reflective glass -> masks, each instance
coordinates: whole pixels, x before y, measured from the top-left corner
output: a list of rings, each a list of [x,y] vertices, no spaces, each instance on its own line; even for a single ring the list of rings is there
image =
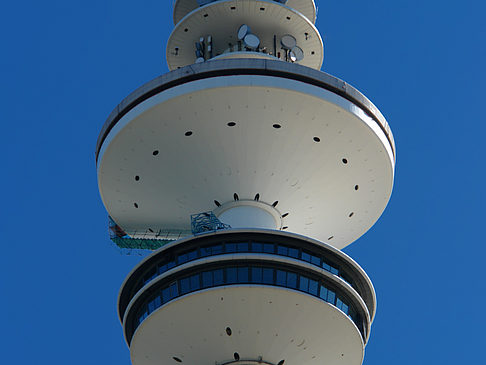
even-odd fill
[[[165,303],[169,301],[171,299],[170,294],[170,288],[166,287],[168,288],[163,289],[162,292],[162,299],[163,303]]]
[[[249,252],[249,250],[248,246],[249,246],[248,242],[241,242],[243,243],[238,243],[237,246],[237,251],[240,252]]]
[[[263,271],[263,283],[266,284],[272,284],[274,283],[273,274],[274,270],[271,268],[264,268]]]
[[[277,253],[280,255],[288,256],[288,249],[289,251],[288,247],[283,246],[279,245],[278,245],[277,249]]]
[[[262,281],[262,268],[256,267],[252,267],[251,270],[251,281],[255,283],[261,283]]]
[[[213,271],[213,281],[214,285],[220,285],[224,284],[223,270],[222,269],[218,269]]]
[[[249,281],[249,272],[248,267],[239,267],[238,270],[238,282],[243,283],[248,283]]]
[[[335,298],[336,296],[334,292],[330,290],[328,290],[328,294],[327,301],[332,304],[336,303],[335,302]]]
[[[188,261],[189,261],[197,259],[198,255],[197,250],[192,250],[194,251],[191,251],[187,253]]]
[[[326,270],[330,272],[331,270],[330,264],[329,266],[327,263],[323,262],[322,265],[322,267]]]
[[[252,242],[251,245],[251,251],[254,252],[263,252],[263,245],[260,243]]]
[[[237,269],[236,267],[226,268],[226,283],[236,283],[237,281]]]
[[[318,282],[314,280],[310,279],[309,282],[309,293],[310,293],[317,296],[318,294]]]
[[[223,246],[221,245],[214,245],[216,246],[212,246],[212,255],[222,254],[223,252]]]
[[[274,253],[275,251],[275,245],[273,244],[266,243],[263,245],[263,249],[264,253]]]
[[[331,267],[331,273],[336,274],[334,275],[338,275],[339,274],[339,270],[337,268]]]
[[[310,256],[311,255],[306,252],[302,251],[302,257],[301,255],[302,260],[309,262],[311,261]]]
[[[294,248],[289,248],[289,256],[294,258],[298,258],[299,256],[299,250]]]
[[[309,283],[309,279],[303,276],[300,276],[300,278],[299,289],[304,291],[308,291]]]
[[[200,287],[200,279],[199,274],[197,274],[190,277],[190,285],[191,291],[198,290]]]
[[[185,294],[189,292],[190,290],[190,282],[189,278],[185,278],[180,280],[180,286],[181,294]]]
[[[226,243],[225,246],[225,252],[228,253],[232,253],[236,252],[236,247],[237,247],[236,243]]]
[[[296,289],[297,287],[297,274],[289,272],[287,274],[287,285],[288,287]]]
[[[211,247],[201,247],[200,250],[200,256],[203,257],[210,256],[212,253]]]
[[[320,292],[319,294],[320,298],[326,301],[327,301],[328,291],[329,290],[325,287],[321,285],[320,288]]]
[[[320,266],[320,258],[316,256],[312,255],[311,256],[311,263],[315,265]]]
[[[178,294],[178,290],[177,283],[175,282],[171,284],[169,288],[170,288],[170,294],[171,298],[174,298],[180,294]]]
[[[286,277],[287,273],[286,272],[281,270],[277,270],[276,273],[276,283],[277,285],[286,286]]]
[[[178,264],[182,264],[188,261],[187,253],[186,255],[185,253],[183,254],[178,255],[177,262]]]
[[[208,287],[213,286],[213,272],[211,271],[207,272],[203,272],[202,275],[203,287]]]

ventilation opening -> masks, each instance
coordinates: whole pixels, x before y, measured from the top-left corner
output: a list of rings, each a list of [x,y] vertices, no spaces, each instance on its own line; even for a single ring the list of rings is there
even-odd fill
[[[260,195],[261,194],[257,193],[254,198],[255,201],[259,201]]]
[[[288,226],[284,226],[283,228],[282,226],[282,230],[284,230],[288,229]]]
[[[272,205],[272,207],[276,207],[278,205],[278,201],[275,201]]]
[[[237,8],[235,6],[231,6],[230,8],[231,10],[235,10]]]
[[[214,199],[214,204],[218,207],[222,206],[221,205],[219,201],[215,200]]]
[[[233,355],[235,360],[238,361],[240,360],[240,355],[236,352],[235,351],[234,355]]]
[[[285,361],[286,360],[280,360],[277,365],[283,365]]]
[[[320,142],[320,138],[318,137],[313,137],[313,140],[316,142]]]
[[[343,164],[347,164],[348,162],[349,161],[345,158],[342,159]]]
[[[185,27],[184,32],[188,32],[188,28],[186,28]]]
[[[183,361],[179,358],[174,356],[173,359],[174,360],[177,362],[181,363]]]
[[[203,15],[205,18],[209,16],[208,15],[207,13]]]
[[[289,16],[287,16],[286,19],[289,20],[292,18]]]
[[[229,337],[230,336],[232,335],[232,331],[230,327],[226,327],[226,333]]]
[[[282,216],[282,218],[284,218],[288,216],[289,215],[288,211],[286,214],[285,212]]]
[[[150,228],[148,228],[148,231],[152,233],[154,233],[154,231]]]
[[[154,150],[152,154],[155,156],[159,154],[159,151],[158,150]]]
[[[137,203],[134,203],[134,207],[137,208],[139,207]]]
[[[237,193],[233,193],[235,194],[233,196],[235,201],[238,201],[239,199],[239,197]]]
[[[231,127],[232,127],[236,125],[236,122],[232,121],[231,121],[226,124]]]
[[[334,236],[330,236],[329,238],[328,236],[328,240],[330,240],[334,238]]]
[[[350,219],[354,214],[354,212],[351,212],[349,215]]]
[[[137,176],[135,176],[135,180],[138,181],[140,180],[140,178],[137,174]]]
[[[265,8],[264,7],[260,7],[260,11],[265,11]]]
[[[354,189],[357,191],[359,189],[359,185],[355,185]]]
[[[273,124],[273,128],[277,129],[281,128],[281,125],[279,124]]]
[[[185,136],[190,136],[194,133],[191,131],[187,131],[186,133],[185,131]]]

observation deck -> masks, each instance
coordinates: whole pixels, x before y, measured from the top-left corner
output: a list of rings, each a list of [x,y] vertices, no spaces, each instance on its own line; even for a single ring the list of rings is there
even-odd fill
[[[152,364],[156,358],[163,362],[208,363],[227,363],[235,353],[240,360],[276,364],[283,360],[292,363],[320,364],[324,361],[329,364],[337,364],[345,358],[347,364],[361,364],[375,309],[375,295],[373,287],[365,272],[349,257],[333,247],[311,239],[288,233],[254,229],[250,230],[226,230],[177,241],[162,248],[140,263],[127,278],[121,289],[118,302],[119,313],[134,364]],[[258,346],[259,341],[271,347]],[[179,333],[185,339],[181,344]]]
[[[145,237],[150,238],[150,232],[169,231],[190,231],[190,214],[212,210],[226,224],[220,214],[238,198],[240,203],[256,201],[274,218],[274,229],[286,230],[319,239],[341,249],[359,237],[371,227],[384,210],[392,191],[394,170],[394,146],[393,137],[386,120],[370,101],[350,85],[332,76],[300,65],[277,61],[254,59],[234,59],[207,62],[191,65],[164,75],[148,83],[127,97],[111,114],[100,133],[96,149],[99,187],[104,204],[110,216],[126,232],[145,232]]]
[[[175,28],[169,38],[166,50],[167,62],[170,70],[172,70],[198,62],[204,62],[224,58],[262,58],[280,60],[320,69],[323,61],[323,45],[321,37],[315,26],[315,5],[313,0],[293,0],[285,1],[263,0],[226,0],[210,1],[180,0],[175,2],[174,13]]]

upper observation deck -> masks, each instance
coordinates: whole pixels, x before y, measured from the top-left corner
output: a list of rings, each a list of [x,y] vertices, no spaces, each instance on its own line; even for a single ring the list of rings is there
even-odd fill
[[[323,45],[321,37],[314,24],[315,18],[315,6],[313,0],[292,0],[286,1],[262,0],[223,0],[198,2],[205,5],[200,6],[196,0],[180,0],[175,3],[174,15],[176,20],[176,26],[169,38],[166,51],[166,56],[169,69],[172,70],[195,63],[208,61],[220,58],[266,58],[296,63],[317,69],[321,68],[323,60]]]

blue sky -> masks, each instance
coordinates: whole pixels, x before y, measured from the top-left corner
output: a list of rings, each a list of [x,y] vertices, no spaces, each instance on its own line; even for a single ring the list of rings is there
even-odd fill
[[[173,26],[171,1],[83,0],[5,2],[0,13],[1,54],[0,59],[0,105],[2,173],[0,183],[3,192],[0,225],[2,247],[0,271],[0,309],[3,316],[0,339],[3,364],[130,364],[129,356],[116,315],[115,303],[120,283],[140,257],[121,255],[108,239],[107,216],[98,194],[94,156],[95,141],[106,117],[122,98],[145,82],[167,71],[164,47]],[[378,295],[378,309],[364,363],[370,365],[482,363],[486,321],[483,311],[486,298],[485,265],[486,242],[482,230],[485,226],[485,119],[483,110],[486,56],[484,15],[486,7],[481,1],[331,1],[317,0],[319,11],[317,24],[326,45],[323,70],[351,83],[371,99],[388,118],[398,147],[394,194],[382,218],[367,234],[345,249],[370,275]]]

